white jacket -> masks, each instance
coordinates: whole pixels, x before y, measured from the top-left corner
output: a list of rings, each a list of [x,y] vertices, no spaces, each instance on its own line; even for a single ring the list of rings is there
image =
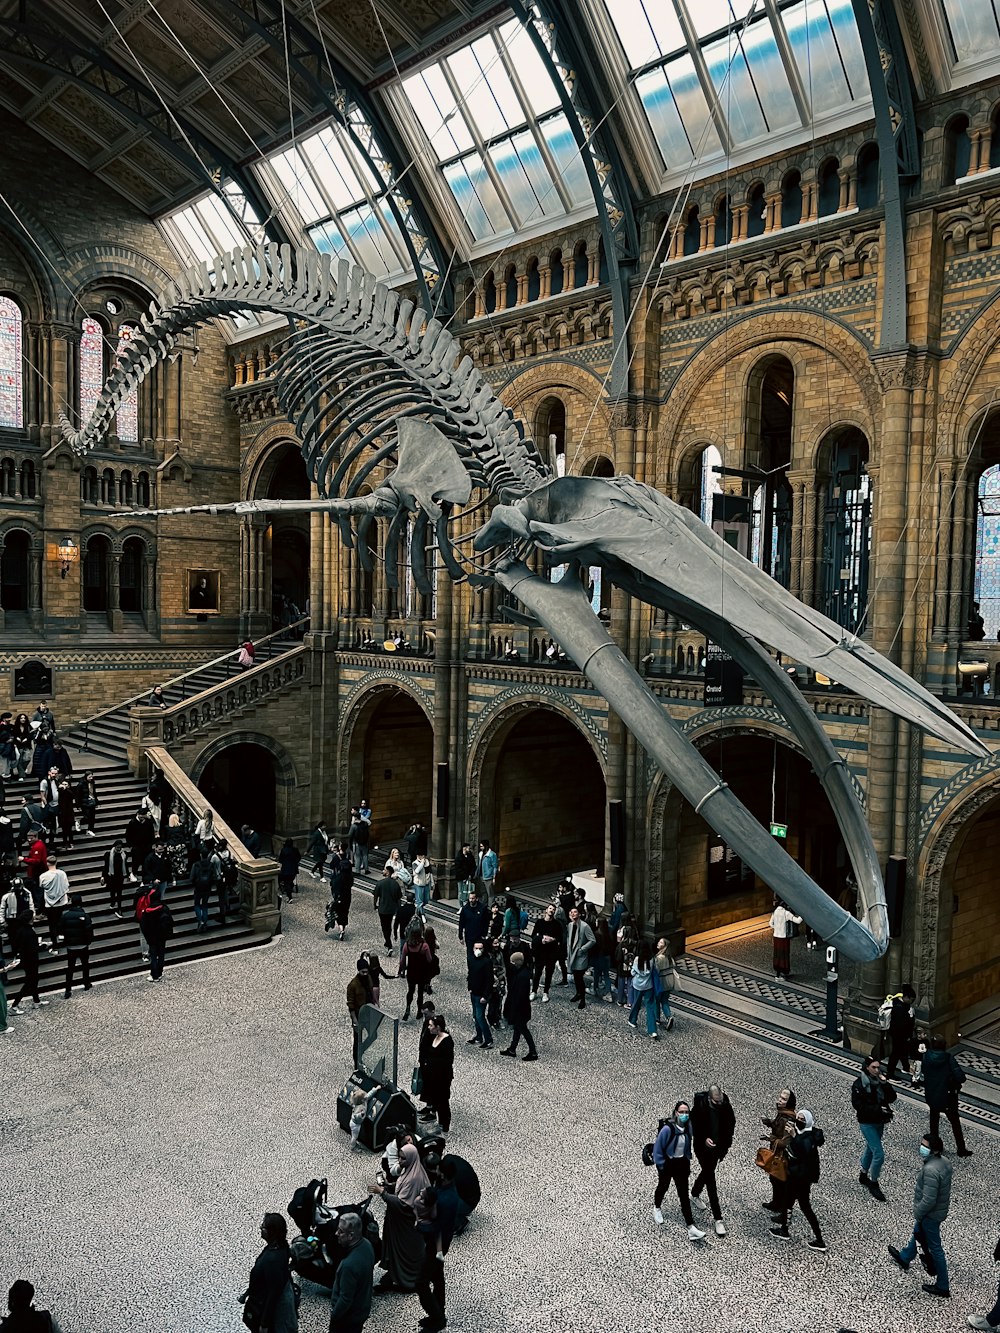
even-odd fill
[[[780,939],[788,938],[790,934],[789,924],[793,922],[797,924],[802,924],[802,917],[793,915],[784,905],[779,904],[772,913],[769,924],[775,938]]]

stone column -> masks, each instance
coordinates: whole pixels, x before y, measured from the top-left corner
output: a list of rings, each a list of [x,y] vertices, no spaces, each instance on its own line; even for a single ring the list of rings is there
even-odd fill
[[[147,552],[144,558],[143,566],[144,582],[143,605],[143,616],[146,629],[155,634],[158,630],[159,622],[156,593],[156,561],[154,556]]]
[[[699,253],[714,249],[714,239],[715,219],[713,215],[708,215],[700,219]]]
[[[838,212],[843,212],[848,210],[851,206],[851,182],[852,178],[851,173],[847,168],[841,168],[838,173],[840,185],[840,191],[838,207]]]
[[[819,484],[815,476],[810,476],[806,482],[803,493],[803,510],[802,521],[803,541],[801,561],[801,599],[809,605],[815,605],[815,590],[817,566],[817,548],[819,537],[821,516],[820,509]]]
[[[551,295],[551,269],[549,265],[540,265],[538,270],[539,276],[539,299],[545,299]]]
[[[936,572],[932,636],[937,642],[947,638],[950,621],[950,596],[951,542],[953,534],[953,499],[957,462],[953,457],[939,460],[938,467],[937,502],[934,529],[937,535]]]
[[[120,580],[122,553],[113,551],[109,554],[108,573],[108,600],[107,619],[109,627],[113,632],[121,632],[123,625],[123,617],[120,606]]]
[[[599,246],[596,244],[590,244],[587,250],[588,271],[587,282],[588,286],[598,285],[600,280],[600,261]]]
[[[449,787],[453,789],[459,777],[450,771],[450,754],[449,721],[451,716],[453,597],[456,592],[442,561],[436,571],[436,598],[437,608],[434,659],[433,762],[432,787],[434,793],[434,807],[431,831],[430,853],[435,867],[435,877],[441,876],[442,882],[447,881],[452,851],[448,844],[448,815],[445,809],[439,808],[436,797],[438,765],[448,765]]]
[[[803,520],[804,514],[804,494],[811,473],[804,470],[797,470],[786,474],[792,491],[791,502],[791,528],[790,591],[794,597],[800,598],[802,594]]]
[[[733,225],[732,244],[746,240],[748,233],[749,205],[745,204],[734,205],[732,211]]]
[[[764,235],[768,235],[781,228],[781,209],[782,197],[780,191],[765,196],[765,218]]]
[[[517,290],[517,297],[516,304],[519,306],[526,304],[528,299],[527,293],[528,285],[528,277],[526,273],[521,273],[516,276]]]

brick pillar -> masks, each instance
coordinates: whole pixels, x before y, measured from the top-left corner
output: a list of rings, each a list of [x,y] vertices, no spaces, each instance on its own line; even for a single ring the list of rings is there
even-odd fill
[[[768,235],[781,228],[781,207],[782,197],[780,192],[770,194],[765,197],[765,219],[764,234]]]
[[[123,627],[123,618],[120,606],[120,577],[122,553],[112,550],[109,556],[108,577],[108,602],[107,617],[109,628],[114,632],[120,632]]]
[[[740,203],[732,208],[733,225],[732,244],[745,240],[748,234],[749,205]]]
[[[539,265],[539,299],[545,299],[551,295],[551,268],[547,265],[543,266]]]
[[[841,168],[838,173],[840,188],[840,192],[838,206],[838,212],[843,212],[849,209],[851,205],[851,182],[852,178],[850,170]]]
[[[802,597],[802,582],[804,495],[807,483],[812,474],[804,470],[798,470],[787,474],[792,493],[792,501],[791,526],[792,530],[789,591],[797,598]]]
[[[714,237],[715,219],[713,215],[709,215],[700,219],[700,229],[699,252],[708,251],[714,249]]]

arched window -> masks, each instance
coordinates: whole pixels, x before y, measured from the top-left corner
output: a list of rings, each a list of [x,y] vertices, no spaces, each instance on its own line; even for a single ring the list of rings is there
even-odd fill
[[[476,305],[475,286],[475,280],[469,277],[464,284],[464,298],[462,306],[462,318],[466,321],[472,320],[475,316]]]
[[[118,407],[116,417],[116,432],[120,441],[126,443],[138,443],[139,437],[138,406],[138,389],[133,387]],[[121,324],[118,329],[117,357],[122,357],[127,350],[136,332],[135,327],[129,324]]]
[[[150,481],[148,472],[143,471],[138,474],[136,481],[136,504],[141,507],[145,507],[149,506],[151,502],[150,493]]]
[[[722,491],[721,475],[716,469],[721,468],[723,459],[720,451],[714,445],[709,445],[702,452],[700,462],[700,482],[698,502],[698,512],[703,522],[710,526],[712,524],[714,496]]]
[[[95,319],[88,317],[82,321],[79,351],[79,407],[81,424],[85,423],[92,414],[104,385],[104,332],[101,324]]]
[[[952,185],[969,174],[971,156],[971,141],[969,133],[969,118],[965,114],[952,118],[945,127],[944,150],[944,185]]]
[[[124,506],[129,506],[133,504],[133,481],[131,472],[126,468],[120,475],[119,480],[119,503]]]
[[[17,472],[15,460],[9,457],[0,460],[0,497],[9,498],[15,498],[17,494]]]
[[[86,504],[97,504],[99,494],[97,469],[92,466],[87,466],[81,472],[81,501]]]
[[[491,314],[495,312],[497,299],[496,286],[492,270],[486,274],[484,281],[484,306],[487,314]]]
[[[764,233],[766,218],[766,202],[764,184],[758,183],[751,190],[748,199],[747,237],[758,237]]]
[[[798,170],[793,170],[786,175],[782,185],[781,208],[781,227],[786,228],[796,225],[802,221],[802,207],[803,201],[801,183],[801,176]]]
[[[824,514],[820,611],[850,632],[857,632],[863,628],[867,606],[871,532],[871,485],[866,469],[868,458],[868,442],[860,431],[852,428],[843,434],[831,453]]]
[[[1000,462],[986,468],[980,476],[977,497],[977,522],[974,579],[972,600],[979,603],[980,613],[984,620],[986,639],[996,642],[1000,628]]]
[[[877,145],[872,143],[863,146],[857,157],[857,180],[856,195],[858,209],[876,208],[879,202],[880,183],[879,160],[879,150]]]
[[[598,280],[600,284],[607,284],[609,277],[607,258],[604,247],[603,236],[598,240]]]
[[[600,455],[587,460],[582,470],[582,476],[606,478],[614,478],[614,466],[612,460],[606,456]]]
[[[518,284],[515,266],[511,265],[507,269],[505,275],[505,308],[510,309],[517,305],[518,293]]]
[[[532,302],[538,300],[540,295],[540,284],[539,265],[537,257],[532,257],[528,264],[527,273],[527,301]]]
[[[26,499],[35,499],[37,495],[37,480],[34,461],[24,460],[21,466],[21,498]]]
[[[550,270],[550,291],[553,296],[562,292],[564,284],[564,269],[561,250],[557,250],[552,253],[549,260]]]
[[[566,406],[560,398],[552,397],[544,400],[539,409],[536,420],[536,439],[546,442],[548,448],[542,447],[543,455],[558,477],[566,474]]]
[[[818,212],[820,216],[827,216],[835,213],[839,210],[840,194],[839,161],[835,158],[829,158],[822,166],[819,174],[818,197]]]
[[[728,196],[721,196],[717,203],[715,210],[714,243],[716,248],[723,248],[732,241],[732,217],[730,205],[730,200]]]
[[[993,111],[990,122],[991,130],[989,165],[990,169],[1000,168],[1000,106]]]
[[[116,484],[115,475],[112,469],[106,467],[101,475],[99,504],[108,505],[114,505],[116,501]]]
[[[683,237],[683,254],[686,256],[698,253],[701,242],[701,226],[699,212],[699,206],[696,204],[691,206],[688,212]]]
[[[578,288],[586,286],[589,274],[589,266],[586,241],[579,241],[574,250],[573,287]]]
[[[23,316],[20,307],[10,297],[0,296],[0,427],[19,429],[23,424],[22,336]]]
[[[759,483],[751,482],[751,560],[786,588],[790,580],[791,516],[791,494],[785,471],[791,460],[794,382],[793,366],[784,356],[767,357],[755,369],[748,384],[747,415],[747,466],[759,469],[766,477]]]

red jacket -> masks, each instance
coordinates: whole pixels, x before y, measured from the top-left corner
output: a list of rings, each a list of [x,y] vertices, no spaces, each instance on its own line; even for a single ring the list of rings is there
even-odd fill
[[[27,854],[23,859],[25,865],[32,876],[36,878],[48,869],[47,854],[47,847],[43,840],[39,838],[31,845]]]

